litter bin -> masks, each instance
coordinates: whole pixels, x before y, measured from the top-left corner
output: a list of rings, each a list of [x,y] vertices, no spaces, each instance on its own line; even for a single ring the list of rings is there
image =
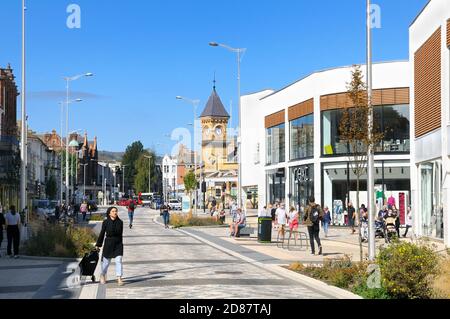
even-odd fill
[[[258,220],[258,241],[261,243],[271,243],[272,241],[272,218],[270,217],[260,217]]]

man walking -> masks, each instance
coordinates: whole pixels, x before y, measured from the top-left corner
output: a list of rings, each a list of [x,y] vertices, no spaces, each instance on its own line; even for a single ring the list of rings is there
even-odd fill
[[[135,205],[134,200],[131,200],[128,206],[129,225],[129,228],[132,229],[133,225],[134,213],[135,209]]]
[[[315,204],[315,199],[313,195],[309,199],[309,205],[305,208],[304,224],[307,226],[310,240],[311,250],[311,254],[315,256],[315,247],[314,240],[316,240],[319,248],[319,255],[322,255],[322,247],[321,242],[319,237],[320,227],[320,222],[323,218],[323,212],[319,205]]]
[[[356,230],[355,229],[356,211],[354,207],[353,206],[352,202],[349,202],[348,205],[348,210],[347,208],[349,224],[350,225],[352,229],[352,233],[350,234],[355,234]]]

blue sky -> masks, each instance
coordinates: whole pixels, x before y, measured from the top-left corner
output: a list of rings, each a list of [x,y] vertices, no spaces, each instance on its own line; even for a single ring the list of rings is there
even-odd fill
[[[28,0],[27,77],[29,125],[34,131],[45,132],[60,128],[60,113],[58,103],[63,97],[65,85],[62,76],[94,72],[96,76],[72,82],[72,98],[83,97],[85,102],[71,106],[70,129],[86,129],[90,138],[98,136],[100,150],[122,151],[135,140],[141,140],[146,147],[162,152],[168,149],[156,143],[176,144],[166,137],[174,128],[185,127],[194,121],[192,107],[175,99],[177,95],[201,99],[200,113],[212,91],[212,80],[216,71],[217,90],[227,108],[233,100],[233,114],[237,116],[236,56],[224,49],[208,47],[208,43],[214,41],[248,49],[242,61],[242,94],[269,88],[278,89],[314,71],[326,68],[365,62],[365,0],[324,0],[318,1],[296,0],[226,0],[221,1],[193,0],[136,0],[122,1],[96,0]],[[382,8],[382,28],[374,30],[374,61],[403,60],[408,59],[408,27],[428,0],[374,0]],[[15,71],[19,88],[21,79],[21,21],[19,0],[0,1],[0,66],[4,67],[10,62]],[[81,29],[69,29],[66,25],[67,16],[66,9],[71,2],[81,6]]]

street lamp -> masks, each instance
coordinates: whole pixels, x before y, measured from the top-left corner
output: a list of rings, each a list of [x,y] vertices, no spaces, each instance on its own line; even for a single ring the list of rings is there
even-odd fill
[[[69,126],[69,115],[70,93],[70,82],[73,81],[77,80],[83,77],[91,77],[94,75],[91,73],[87,73],[83,74],[71,77],[63,77],[66,82],[66,136],[66,154],[68,154],[69,150],[69,146],[67,141],[69,138],[69,132],[68,134]],[[66,156],[66,205],[69,205],[69,179],[68,160],[68,156]]]
[[[21,118],[22,122],[21,127],[21,156],[20,179],[20,210],[24,211],[27,206],[27,130],[26,99],[26,69],[25,46],[25,27],[26,23],[25,18],[26,4],[26,0],[22,0],[22,65],[22,85],[21,108]],[[25,218],[25,223],[28,223],[28,209]]]
[[[177,96],[176,99],[186,101],[192,104],[194,111],[194,120],[193,129],[194,149],[194,174],[196,179],[197,173],[197,165],[196,146],[196,142],[195,144],[196,136],[196,131],[197,113],[197,109],[200,102],[200,100],[196,99],[195,100],[188,98],[180,96]],[[195,193],[195,200],[194,211],[197,216],[198,191],[198,189],[196,186]]]
[[[123,185],[122,188],[123,186],[123,195],[125,195],[125,167],[130,166],[128,165],[122,165],[123,170],[122,168]]]
[[[60,102],[57,104],[59,104],[61,108],[60,129],[60,153],[61,151],[60,157],[61,165],[60,163],[61,168],[60,175],[60,203],[62,206],[63,198],[63,173],[62,169],[63,157],[63,150],[64,146],[63,141],[63,121],[64,105],[68,102]],[[69,102],[70,103],[77,103],[82,102],[82,99],[77,99]]]
[[[227,45],[222,44],[214,42],[210,42],[209,45],[213,47],[222,47],[228,50],[237,54],[238,74],[238,84],[239,114],[239,118],[238,153],[238,158],[239,163],[238,174],[238,206],[241,207],[242,205],[242,171],[241,148],[241,83],[240,85],[241,79],[241,55],[246,52],[247,49],[243,48],[234,48]]]

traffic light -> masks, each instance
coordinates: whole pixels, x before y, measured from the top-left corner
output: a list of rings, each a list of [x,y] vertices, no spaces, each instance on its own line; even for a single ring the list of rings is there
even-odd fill
[[[203,183],[202,181],[202,193],[206,193],[207,189],[205,180]]]

